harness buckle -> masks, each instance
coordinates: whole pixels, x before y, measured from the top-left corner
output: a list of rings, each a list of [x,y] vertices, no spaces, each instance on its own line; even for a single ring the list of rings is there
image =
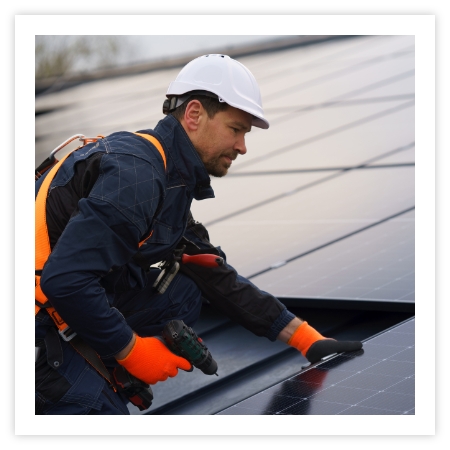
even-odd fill
[[[72,330],[69,326],[66,326],[63,330],[59,330],[59,334],[64,341],[68,342],[74,338],[77,334],[77,333]]]
[[[100,135],[96,136],[98,137],[87,137],[83,136],[79,137],[79,140],[82,141],[82,146],[84,146],[88,144],[89,143],[97,142],[100,139],[102,139],[106,136]]]

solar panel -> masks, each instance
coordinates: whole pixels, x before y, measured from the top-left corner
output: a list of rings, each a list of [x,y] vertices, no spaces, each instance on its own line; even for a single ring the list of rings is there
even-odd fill
[[[414,121],[414,106],[410,104],[400,109],[391,109],[382,114],[373,115],[364,123],[356,121],[348,123],[346,127],[334,128],[334,133],[328,132],[318,133],[307,140],[300,138],[287,142],[278,138],[278,142],[263,146],[263,136],[256,136],[251,140],[249,135],[247,144],[248,152],[245,156],[236,160],[233,170],[230,174],[241,172],[255,172],[267,170],[279,170],[297,168],[302,169],[309,168],[345,166],[354,166],[374,157],[414,141],[414,131],[412,125]],[[300,117],[292,127],[300,128],[306,125]],[[341,113],[346,112],[340,109]],[[322,120],[319,116],[318,120]]]
[[[263,95],[265,107],[270,107],[281,99],[284,105],[295,105],[311,99],[320,100],[327,99],[333,95],[342,94],[352,85],[361,86],[367,80],[371,81],[383,73],[394,73],[408,67],[414,67],[414,47],[407,43],[399,49],[387,52],[383,55],[367,55],[359,59],[336,60],[331,64],[319,64],[305,70],[302,66],[302,56],[298,56],[299,65],[279,69],[278,76],[267,80],[263,80]]]
[[[194,218],[206,225],[214,245],[221,245],[227,254],[228,260],[243,276],[250,276],[293,257],[341,237],[414,206],[414,167],[400,167],[375,170],[354,170],[332,178],[329,174],[326,175],[328,182],[316,183],[312,189],[302,187],[302,174],[298,175],[300,189],[286,192],[271,201],[254,207],[248,199],[249,208],[236,212],[235,203],[232,197],[220,197],[220,201],[212,201],[210,211],[205,211],[205,215],[193,208]],[[261,187],[261,191],[271,183],[276,183],[276,178],[267,177],[247,180],[248,183],[255,183]],[[215,217],[213,224],[205,219],[205,216]],[[240,193],[240,197],[245,197],[245,190]]]
[[[400,151],[379,159],[368,165],[371,166],[376,166],[394,164],[415,164],[415,145],[404,147],[404,151]]]
[[[388,96],[395,96],[411,94],[414,95],[415,91],[415,72],[413,68],[409,70],[405,67],[406,70],[397,75],[393,75],[389,77],[384,76],[380,81],[376,81],[371,85],[371,89],[361,89],[360,92],[356,92],[350,97],[353,99],[358,99],[362,100],[371,98],[372,99],[379,98],[381,99]]]
[[[415,232],[414,211],[404,214],[304,256],[281,267],[252,278],[252,282],[262,289],[280,297],[371,300],[387,300],[395,302],[414,302],[415,278]]]
[[[246,138],[247,154],[237,159],[233,165],[235,171],[266,170],[273,168],[292,168],[293,161],[297,167],[322,167],[326,164],[339,165],[352,165],[365,159],[379,154],[388,149],[396,148],[414,140],[414,131],[412,126],[414,118],[413,111],[414,99],[375,103],[359,104],[329,108],[322,108],[299,114],[290,113],[280,122],[271,125],[270,131],[252,129]],[[346,163],[342,162],[341,151],[346,155]],[[268,121],[272,119],[268,114]],[[352,150],[351,155],[348,148]]]
[[[366,341],[362,350],[358,352],[342,354],[308,368],[296,375],[218,413],[218,415],[410,415],[415,413],[415,361],[414,356],[415,334],[415,320],[413,318]]]

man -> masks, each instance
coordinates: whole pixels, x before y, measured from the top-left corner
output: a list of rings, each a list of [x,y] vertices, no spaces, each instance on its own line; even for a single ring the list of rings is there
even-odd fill
[[[178,369],[189,370],[192,366],[187,360],[173,354],[158,338],[165,324],[173,319],[180,319],[192,327],[199,316],[203,297],[229,317],[259,336],[280,340],[296,348],[312,363],[331,353],[361,349],[361,342],[339,342],[325,338],[305,322],[293,315],[274,297],[262,291],[237,273],[228,263],[216,268],[206,268],[184,263],[164,293],[159,293],[152,287],[160,272],[153,264],[173,259],[174,250],[182,248],[189,255],[210,253],[226,257],[221,249],[210,244],[207,230],[192,218],[190,211],[191,201],[214,197],[209,176],[225,176],[236,157],[246,153],[245,136],[252,126],[268,129],[269,125],[263,114],[259,88],[253,75],[241,64],[225,55],[206,55],[189,62],[169,86],[162,111],[168,115],[152,130],[143,130],[136,133],[120,132],[94,140],[68,156],[66,160],[45,173],[36,183],[37,250],[36,283],[36,343],[39,353],[36,363],[36,414],[128,414],[127,398],[110,385],[109,378],[114,367],[123,367],[138,379],[150,385],[177,375]]]

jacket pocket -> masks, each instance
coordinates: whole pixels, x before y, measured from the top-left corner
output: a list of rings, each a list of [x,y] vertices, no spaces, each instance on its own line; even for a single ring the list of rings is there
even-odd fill
[[[148,243],[163,244],[171,244],[172,227],[155,219],[154,224],[150,237],[147,241]]]

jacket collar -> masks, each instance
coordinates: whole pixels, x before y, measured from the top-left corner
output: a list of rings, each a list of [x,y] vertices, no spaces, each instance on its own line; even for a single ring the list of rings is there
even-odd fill
[[[167,154],[167,188],[184,185],[192,192],[195,199],[200,200],[214,197],[214,192],[211,186],[211,181],[203,163],[181,124],[173,116],[169,115],[160,121],[159,121],[152,134],[160,140]]]

